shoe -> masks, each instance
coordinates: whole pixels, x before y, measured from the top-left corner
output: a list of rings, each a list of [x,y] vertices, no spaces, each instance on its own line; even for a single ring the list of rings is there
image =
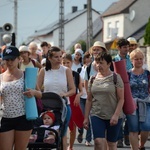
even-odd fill
[[[92,144],[90,142],[86,141],[85,144],[87,146],[92,146]]]
[[[80,133],[77,137],[77,141],[80,143],[82,143],[83,139],[83,135],[81,134]]]
[[[124,141],[125,145],[130,146],[129,136],[127,135],[124,136]]]
[[[141,147],[143,148],[139,148],[139,150],[145,150],[145,147]]]
[[[118,148],[123,148],[123,141],[122,140],[118,140],[117,147]]]

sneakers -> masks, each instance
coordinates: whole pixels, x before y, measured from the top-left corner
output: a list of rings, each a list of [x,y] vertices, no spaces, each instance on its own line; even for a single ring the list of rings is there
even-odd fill
[[[92,144],[90,142],[86,141],[85,144],[87,146],[92,146]]]
[[[83,135],[82,134],[78,134],[77,139],[78,142],[81,143],[82,143],[83,139]]]
[[[125,145],[129,146],[130,144],[129,140],[129,136],[127,135],[124,136],[124,141]]]
[[[123,141],[122,140],[118,140],[117,147],[118,148],[123,148]]]

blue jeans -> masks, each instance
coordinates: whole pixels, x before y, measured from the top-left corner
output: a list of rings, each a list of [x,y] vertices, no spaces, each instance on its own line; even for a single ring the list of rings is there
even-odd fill
[[[89,121],[89,127],[87,131],[86,130],[86,135],[85,140],[89,142],[92,140],[91,126]],[[85,111],[85,109],[86,99],[80,98],[80,105],[83,115]],[[83,134],[84,130],[84,128],[78,128],[78,132],[81,134]],[[90,121],[90,118],[89,119]]]

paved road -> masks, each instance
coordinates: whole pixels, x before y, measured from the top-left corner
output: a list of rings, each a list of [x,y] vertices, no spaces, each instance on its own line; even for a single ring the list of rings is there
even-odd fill
[[[73,150],[94,150],[94,146],[90,146],[90,147],[85,146],[85,144],[83,141],[80,145],[77,141],[76,139],[75,143],[74,148]],[[148,140],[145,147],[146,147],[146,150],[150,150],[150,140]],[[125,146],[122,148],[118,148],[118,150],[130,150],[130,147],[129,146]],[[93,142],[92,143],[93,145]]]

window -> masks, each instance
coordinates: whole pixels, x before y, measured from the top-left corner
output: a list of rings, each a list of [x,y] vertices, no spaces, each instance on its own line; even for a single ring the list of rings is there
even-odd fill
[[[116,29],[115,33],[117,37],[118,36],[119,30],[119,21],[116,21],[115,24],[115,31]]]
[[[112,26],[111,22],[108,23],[107,32],[107,37],[110,38],[111,36],[111,30]]]

